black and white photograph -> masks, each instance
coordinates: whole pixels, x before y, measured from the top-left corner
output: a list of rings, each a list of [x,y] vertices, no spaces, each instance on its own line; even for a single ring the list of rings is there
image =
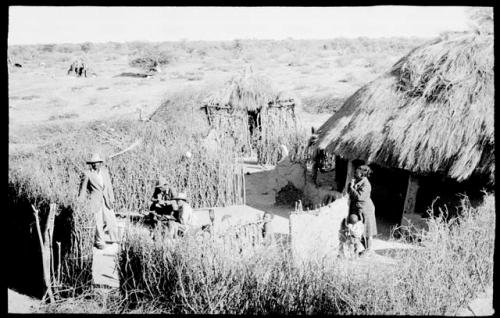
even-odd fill
[[[437,5],[307,6],[88,6],[9,5],[7,19],[8,168],[6,257],[7,313],[50,314],[345,315],[494,316],[495,193],[494,42],[494,7]]]

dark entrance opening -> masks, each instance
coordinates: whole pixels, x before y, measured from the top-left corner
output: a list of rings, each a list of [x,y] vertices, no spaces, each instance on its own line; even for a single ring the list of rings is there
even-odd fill
[[[375,212],[379,236],[383,238],[389,238],[393,228],[400,225],[401,219],[403,213],[405,197],[406,193],[409,173],[401,169],[383,167],[375,164],[369,164],[373,172],[370,180],[372,187],[371,197],[375,207]]]
[[[426,176],[419,177],[419,190],[417,194],[416,207],[416,212],[426,217],[432,206],[435,217],[442,211],[448,214],[449,217],[456,216],[460,209],[461,205],[461,200],[466,196],[473,207],[478,206],[482,201],[484,191],[492,191],[493,187],[488,185],[488,180],[480,176],[473,176],[466,180],[461,182],[435,174]]]
[[[340,192],[341,191],[343,190],[345,185],[347,174],[348,165],[348,161],[339,156],[335,156],[335,181],[337,188],[336,190]]]
[[[248,118],[248,125],[250,133],[251,138],[253,138],[258,131],[260,131],[261,124],[260,113],[257,109],[253,111],[249,111],[247,112]]]

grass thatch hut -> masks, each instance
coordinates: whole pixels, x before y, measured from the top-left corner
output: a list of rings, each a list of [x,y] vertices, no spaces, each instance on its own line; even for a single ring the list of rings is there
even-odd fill
[[[436,181],[448,181],[457,183],[472,179],[479,180],[478,189],[485,184],[494,184],[494,75],[493,34],[472,34],[466,33],[447,38],[441,38],[416,48],[400,60],[385,74],[364,86],[347,99],[341,108],[320,127],[314,147],[325,150],[350,161],[359,159],[382,169],[390,169],[397,181],[393,183],[393,190],[400,187],[407,192],[399,195],[404,212],[413,212],[415,208],[416,194],[420,184],[437,185]],[[394,181],[387,178],[388,170],[375,171],[374,178],[385,179],[390,183]],[[439,183],[441,187],[447,187],[452,183]],[[394,203],[397,198],[385,197]],[[401,184],[402,179],[409,185]]]
[[[279,148],[281,144],[289,145],[290,137],[297,129],[297,124],[295,114],[296,101],[292,98],[277,90],[270,79],[266,76],[253,72],[251,67],[247,67],[243,73],[230,80],[225,87],[206,98],[203,105],[210,126],[230,137],[234,140],[237,146],[241,147],[243,153],[249,154],[252,148],[256,150],[259,163],[274,163],[278,162]]]

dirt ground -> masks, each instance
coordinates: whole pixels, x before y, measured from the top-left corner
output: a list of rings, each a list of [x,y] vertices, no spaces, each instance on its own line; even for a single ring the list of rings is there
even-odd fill
[[[39,308],[40,300],[21,294],[13,290],[8,289],[8,313],[17,313],[21,314],[26,313],[35,313],[39,312]]]

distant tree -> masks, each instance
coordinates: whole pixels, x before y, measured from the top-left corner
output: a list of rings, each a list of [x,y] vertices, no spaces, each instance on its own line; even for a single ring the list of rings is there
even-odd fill
[[[73,51],[73,47],[72,49],[71,45],[66,44],[62,44],[57,47],[57,51],[61,53],[72,53]]]
[[[93,47],[93,43],[89,42],[86,42],[80,45],[81,49],[84,53],[88,53]]]
[[[42,45],[40,49],[42,50],[40,51],[51,53],[53,52],[56,46],[55,44],[44,44],[46,45]]]
[[[146,69],[146,70],[169,64],[174,60],[174,55],[169,51],[150,50],[144,50],[132,57],[129,63],[130,66],[135,67]]]
[[[233,49],[237,50],[241,50],[242,48],[242,44],[240,39],[235,39],[233,42]]]

